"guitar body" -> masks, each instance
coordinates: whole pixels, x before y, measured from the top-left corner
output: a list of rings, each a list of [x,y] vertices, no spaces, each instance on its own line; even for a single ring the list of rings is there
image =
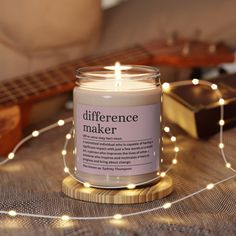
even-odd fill
[[[3,155],[7,155],[14,147],[19,141],[20,140],[22,136],[21,115],[20,107],[16,105],[14,106],[4,108],[0,108],[0,154]]]
[[[27,102],[19,106],[17,105],[12,106],[8,107],[4,107],[0,108],[0,156],[6,156],[12,151],[15,146],[22,138],[23,130],[27,125],[32,124],[38,123],[42,121],[46,118],[54,115],[65,103],[68,99],[68,94],[62,94],[34,104],[30,102]]]

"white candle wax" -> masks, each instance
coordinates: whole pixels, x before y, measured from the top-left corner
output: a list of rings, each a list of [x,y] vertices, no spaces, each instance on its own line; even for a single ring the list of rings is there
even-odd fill
[[[121,79],[119,81],[110,78],[101,80],[89,81],[74,88],[74,114],[76,135],[75,139],[77,176],[81,181],[90,183],[99,186],[122,186],[130,184],[136,184],[147,181],[155,177],[156,173],[159,169],[160,151],[160,142],[161,144],[160,131],[161,99],[161,87],[157,86],[149,81],[140,80],[136,80],[125,75],[121,75]]]

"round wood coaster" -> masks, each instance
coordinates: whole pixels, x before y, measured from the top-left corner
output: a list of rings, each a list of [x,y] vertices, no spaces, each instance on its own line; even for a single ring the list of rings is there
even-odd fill
[[[170,194],[173,190],[173,186],[172,179],[168,176],[161,178],[159,182],[153,185],[145,186],[130,190],[128,189],[118,189],[114,190],[108,189],[100,189],[89,187],[90,188],[85,187],[80,183],[73,179],[72,177],[68,176],[63,181],[62,185],[62,189],[63,193],[72,198],[85,201],[92,202],[100,203],[119,204],[129,204],[142,203],[151,201],[163,198]]]

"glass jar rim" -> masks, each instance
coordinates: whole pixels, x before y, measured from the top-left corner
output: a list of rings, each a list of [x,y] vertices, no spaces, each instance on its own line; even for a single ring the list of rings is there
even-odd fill
[[[137,65],[120,65],[122,79],[126,78],[129,79],[141,80],[142,79],[155,79],[160,77],[160,73],[158,68],[153,66]],[[90,80],[93,79],[99,80],[100,79],[114,79],[115,75],[115,66],[113,65],[111,66],[91,66],[79,68],[76,72],[76,78],[80,80],[87,79],[89,78]]]

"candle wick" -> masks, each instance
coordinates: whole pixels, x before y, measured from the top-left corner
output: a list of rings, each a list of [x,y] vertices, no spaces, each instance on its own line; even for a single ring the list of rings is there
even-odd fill
[[[116,81],[115,86],[116,88],[121,87],[121,81]]]

